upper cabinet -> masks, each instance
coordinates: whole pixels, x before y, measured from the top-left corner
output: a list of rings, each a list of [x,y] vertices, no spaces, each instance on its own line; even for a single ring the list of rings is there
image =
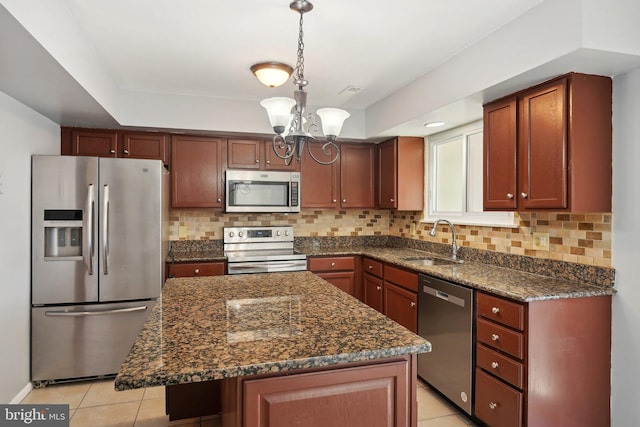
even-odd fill
[[[127,132],[111,130],[70,128],[61,128],[61,154],[66,155],[83,156],[112,157],[162,160],[165,165],[169,166],[169,146],[168,135],[154,132]]]
[[[223,208],[223,174],[225,146],[223,138],[196,136],[172,136],[171,206],[175,208]]]
[[[294,157],[290,162],[280,158],[274,153],[271,140],[253,139],[227,138],[227,167],[231,169],[275,170],[278,171],[300,171],[300,165]]]
[[[378,145],[377,202],[379,208],[384,209],[411,210],[418,211],[424,209],[424,138],[418,137],[396,137]]]
[[[313,209],[320,208],[327,208],[336,209],[340,207],[339,196],[340,198],[340,160],[328,165],[319,164],[311,158],[305,145],[305,150],[302,154],[301,161],[301,207]],[[322,143],[316,142],[311,142],[309,146],[314,156],[321,161],[328,162],[334,157],[336,153],[335,149],[331,150],[326,153],[322,151]]]
[[[485,105],[484,114],[484,210],[543,210],[585,212],[611,212],[612,160],[612,100],[611,79],[606,77],[572,73]]]

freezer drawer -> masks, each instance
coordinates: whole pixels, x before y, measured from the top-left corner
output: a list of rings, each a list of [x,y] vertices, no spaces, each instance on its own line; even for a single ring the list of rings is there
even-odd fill
[[[93,304],[89,305],[36,307],[32,308],[32,346],[31,377],[32,381],[100,376],[117,373],[156,300],[146,300],[137,302],[106,304]]]

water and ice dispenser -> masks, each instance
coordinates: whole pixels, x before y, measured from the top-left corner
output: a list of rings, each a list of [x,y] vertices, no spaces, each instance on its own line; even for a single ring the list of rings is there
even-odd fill
[[[83,252],[82,248],[83,218],[83,210],[44,210],[44,254],[45,260],[51,261],[58,260],[81,260]]]

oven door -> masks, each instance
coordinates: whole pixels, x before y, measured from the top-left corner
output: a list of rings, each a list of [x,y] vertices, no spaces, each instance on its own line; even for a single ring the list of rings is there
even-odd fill
[[[227,266],[227,274],[231,275],[236,274],[270,273],[277,272],[307,271],[307,264],[306,260],[281,260],[283,261],[247,262],[230,262]]]

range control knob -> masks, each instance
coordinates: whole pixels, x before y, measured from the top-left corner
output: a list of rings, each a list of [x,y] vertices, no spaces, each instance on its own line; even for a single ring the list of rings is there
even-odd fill
[[[234,237],[235,233],[232,231],[229,232],[229,237],[232,237],[230,238]]]
[[[285,236],[289,236],[289,233],[287,229],[285,232]]]
[[[276,230],[276,236],[280,236],[281,234],[282,233],[278,230],[277,232]]]
[[[241,239],[242,238],[244,234],[241,230],[240,232],[239,230],[238,235]]]

